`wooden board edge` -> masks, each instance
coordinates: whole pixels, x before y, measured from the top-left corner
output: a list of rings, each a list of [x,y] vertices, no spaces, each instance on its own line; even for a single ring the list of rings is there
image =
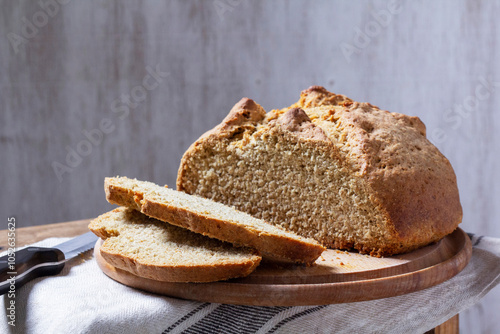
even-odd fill
[[[115,268],[102,259],[99,252],[100,240],[96,244],[94,254],[100,268],[107,276],[125,285],[145,291],[168,296],[198,301],[241,305],[264,306],[297,306],[320,305],[364,301],[397,296],[425,289],[443,282],[453,277],[463,270],[470,260],[472,253],[472,245],[467,235],[462,231],[464,239],[463,247],[451,258],[439,264],[413,272],[388,277],[348,282],[341,282],[314,284],[309,284],[298,287],[298,284],[262,284],[257,289],[255,284],[247,284],[223,282],[207,283],[173,283],[156,281],[136,276],[126,271]]]

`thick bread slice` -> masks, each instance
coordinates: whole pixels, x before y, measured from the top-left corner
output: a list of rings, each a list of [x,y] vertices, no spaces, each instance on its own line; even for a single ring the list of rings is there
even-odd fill
[[[200,137],[185,153],[178,171],[177,190],[203,197],[228,205],[303,236],[313,238],[328,247],[357,250],[376,256],[404,253],[439,240],[456,229],[462,218],[462,212],[455,174],[450,163],[426,137],[425,126],[418,118],[382,110],[368,103],[358,103],[344,96],[329,92],[323,87],[314,86],[302,92],[298,102],[287,108],[267,112],[254,101],[243,97],[220,124]]]
[[[105,188],[107,200],[111,203],[130,207],[136,209],[149,216],[190,230],[220,240],[257,249],[264,256],[275,260],[310,264],[314,262],[325,249],[324,247],[314,240],[304,238],[230,207],[207,199],[162,187],[150,182],[140,181],[123,177],[105,178]]]
[[[89,226],[90,230],[100,237],[105,240],[100,249],[102,257],[110,264],[138,276],[161,281],[174,282],[209,282],[247,276],[259,265],[261,258],[254,249],[246,248],[237,248],[230,244],[206,237],[172,225],[148,217],[133,209],[121,207],[102,215],[92,221]]]

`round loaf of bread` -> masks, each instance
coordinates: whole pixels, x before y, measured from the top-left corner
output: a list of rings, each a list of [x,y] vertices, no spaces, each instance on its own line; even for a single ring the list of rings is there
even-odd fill
[[[376,256],[391,255],[410,251],[439,240],[456,229],[462,218],[462,214],[455,174],[450,163],[426,137],[425,125],[418,118],[382,110],[368,103],[358,103],[344,96],[331,93],[322,87],[314,86],[302,92],[299,102],[287,108],[268,112],[252,100],[245,98],[235,105],[223,122],[194,142],[182,158],[178,174],[177,190],[205,197],[231,206],[306,237],[314,238],[327,247],[356,250]]]

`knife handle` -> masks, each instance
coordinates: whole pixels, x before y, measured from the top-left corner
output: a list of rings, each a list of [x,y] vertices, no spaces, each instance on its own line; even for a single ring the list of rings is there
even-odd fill
[[[27,247],[12,254],[0,257],[0,296],[12,290],[14,284],[16,291],[26,283],[31,280],[38,277],[50,275],[56,275],[61,272],[65,264],[64,259],[64,254],[58,249],[54,248],[32,247]]]

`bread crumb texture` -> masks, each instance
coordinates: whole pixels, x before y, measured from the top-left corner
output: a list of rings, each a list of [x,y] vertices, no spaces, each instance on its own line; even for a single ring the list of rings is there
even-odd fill
[[[410,251],[439,240],[456,229],[462,218],[462,214],[455,174],[449,162],[427,138],[424,124],[418,118],[382,110],[372,104],[356,102],[343,95],[334,94],[319,86],[314,86],[302,92],[298,102],[286,108],[267,112],[252,100],[245,98],[235,105],[223,122],[197,140],[183,156],[178,173],[177,189],[226,204],[306,237],[314,238],[327,247],[342,249],[353,249],[375,256],[391,255]]]
[[[263,220],[229,206],[205,198],[166,188],[147,181],[141,181],[124,177],[105,178],[105,190],[107,200],[111,203],[126,206],[139,210],[144,214],[170,224],[185,228],[191,231],[224,241],[254,248],[267,258],[282,261],[312,264],[326,248],[313,239],[300,236],[279,226],[275,226]]]
[[[231,244],[214,239],[153,219],[132,209],[121,207],[97,217],[90,223],[89,229],[105,240],[100,249],[102,257],[109,263],[116,267],[130,272],[136,275],[156,280],[174,282],[205,282],[225,280],[230,278],[248,276],[259,264],[262,258],[255,250],[243,247],[235,247]]]

